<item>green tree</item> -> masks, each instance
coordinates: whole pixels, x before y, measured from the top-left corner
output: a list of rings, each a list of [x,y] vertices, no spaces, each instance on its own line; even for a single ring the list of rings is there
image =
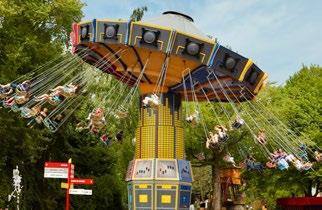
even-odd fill
[[[312,67],[303,66],[302,69],[292,76],[286,83],[285,87],[285,91],[288,97],[292,101],[291,108],[287,112],[287,119],[289,123],[290,127],[296,134],[312,140],[314,142],[320,147],[322,147],[322,132],[321,134],[322,126],[322,110],[321,106],[322,102],[322,68],[318,66],[310,66]]]
[[[145,6],[138,8],[134,9],[130,17],[131,20],[134,21],[140,21],[144,15],[144,13],[148,11],[148,10],[147,6]]]
[[[42,65],[49,60],[61,55],[69,38],[69,34],[71,31],[71,24],[75,21],[79,21],[82,16],[81,9],[83,5],[79,0],[59,0],[49,1],[33,0],[29,1],[11,0],[0,0],[0,12],[1,16],[0,37],[0,84],[7,83],[32,70]],[[1,140],[0,145],[1,149],[0,153],[1,159],[0,163],[1,177],[0,184],[1,188],[0,197],[0,207],[5,207],[8,194],[12,191],[11,179],[12,175],[12,169],[18,164],[22,172],[24,186],[23,191],[22,205],[27,209],[48,209],[55,208],[50,205],[56,201],[42,197],[49,187],[43,179],[43,153],[48,151],[49,146],[53,140],[51,135],[42,130],[31,130],[27,128],[25,122],[16,115],[12,113],[7,113],[6,110],[1,110],[0,121],[0,126]]]

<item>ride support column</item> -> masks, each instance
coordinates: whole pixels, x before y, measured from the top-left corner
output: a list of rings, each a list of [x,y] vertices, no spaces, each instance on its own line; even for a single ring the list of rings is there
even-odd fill
[[[138,126],[136,134],[135,159],[131,161],[129,165],[126,179],[128,182],[128,197],[129,209],[141,210],[146,209],[158,209],[181,210],[189,209],[191,194],[191,189],[192,175],[190,162],[185,160],[184,141],[184,135],[182,123],[182,118],[181,95],[170,93],[165,91],[159,95],[160,105],[153,107],[144,107],[140,104],[140,114]],[[150,93],[146,93],[144,88],[140,88],[142,101]]]

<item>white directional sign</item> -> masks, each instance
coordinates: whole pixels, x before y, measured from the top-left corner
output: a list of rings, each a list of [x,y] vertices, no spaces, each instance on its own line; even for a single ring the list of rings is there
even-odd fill
[[[69,194],[80,195],[92,195],[92,190],[82,189],[69,189]]]
[[[45,168],[44,175],[45,178],[62,178],[67,179],[68,175],[68,169],[60,168]]]

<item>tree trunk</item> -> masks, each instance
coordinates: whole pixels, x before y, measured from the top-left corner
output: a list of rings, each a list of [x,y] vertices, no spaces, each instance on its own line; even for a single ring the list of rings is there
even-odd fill
[[[221,187],[220,172],[219,157],[215,158],[214,163],[212,166],[212,176],[213,190],[213,194],[211,204],[211,210],[221,210]]]
[[[314,181],[310,180],[306,187],[306,190],[304,190],[304,193],[306,197],[311,197],[312,195],[312,188],[313,182]]]

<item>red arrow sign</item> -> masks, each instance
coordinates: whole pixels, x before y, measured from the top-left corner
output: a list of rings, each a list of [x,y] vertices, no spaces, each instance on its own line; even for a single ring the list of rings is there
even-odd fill
[[[45,167],[50,168],[68,168],[68,163],[60,162],[45,162]]]
[[[93,179],[86,179],[76,178],[72,178],[71,180],[70,178],[70,183],[73,184],[77,184],[88,185],[92,185],[94,183]]]

